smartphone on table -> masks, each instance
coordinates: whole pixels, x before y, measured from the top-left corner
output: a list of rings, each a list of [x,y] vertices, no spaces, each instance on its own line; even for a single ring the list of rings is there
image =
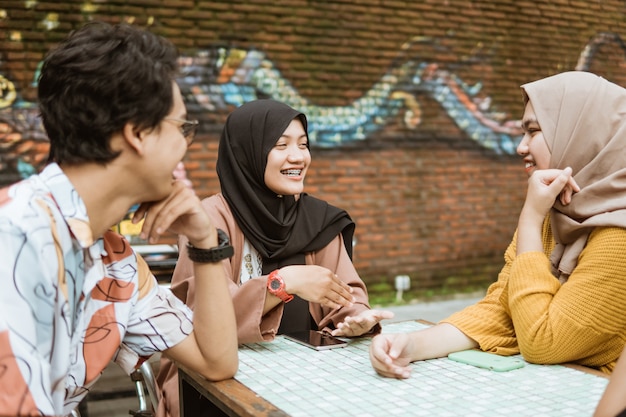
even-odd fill
[[[324,350],[336,348],[341,348],[347,346],[347,342],[333,336],[329,334],[313,330],[306,331],[302,331],[282,334],[285,338],[301,344],[313,349],[320,350]]]
[[[525,366],[525,362],[520,357],[504,356],[478,350],[466,350],[448,354],[448,358],[454,361],[494,371],[500,372],[509,371],[521,368]]]

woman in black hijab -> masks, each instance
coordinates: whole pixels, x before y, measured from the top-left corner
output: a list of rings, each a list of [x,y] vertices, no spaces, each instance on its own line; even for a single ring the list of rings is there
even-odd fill
[[[347,212],[302,192],[307,169],[311,161],[307,131],[307,120],[303,114],[282,103],[271,100],[258,100],[244,105],[231,114],[223,131],[219,149],[217,170],[223,196],[248,243],[244,259],[262,259],[256,266],[261,275],[267,275],[286,265],[305,265],[305,254],[319,251],[341,234],[347,255],[351,259],[354,224]],[[318,327],[317,323],[309,321],[308,304],[305,300],[322,302],[306,292],[296,295],[292,302],[288,291],[282,291],[280,281],[275,281],[276,273],[268,281],[268,292],[288,301],[284,307],[279,333]],[[331,307],[348,306],[347,302],[351,302],[350,287],[328,271],[308,268],[304,271],[313,271],[329,280],[326,297]],[[288,271],[282,271],[277,276],[283,279],[285,290],[296,287],[297,277],[291,283]],[[300,280],[308,283],[302,290],[311,289],[311,285],[323,284],[319,276],[305,281],[300,274]],[[344,335],[360,335],[364,329],[347,331],[334,332]],[[267,157],[277,153],[275,164]],[[244,266],[248,271],[251,264],[244,261]],[[369,331],[374,322],[364,331]]]
[[[217,171],[221,187],[220,193],[203,200],[203,205],[217,227],[226,231],[234,248],[234,257],[222,261],[227,276],[231,278],[229,285],[237,318],[239,344],[271,340],[278,334],[307,329],[325,329],[337,336],[351,337],[380,332],[380,320],[393,317],[392,312],[369,309],[366,287],[352,264],[352,238],[355,226],[347,212],[303,192],[306,173],[311,161],[305,115],[282,103],[272,100],[257,100],[243,105],[230,114],[223,129],[218,152]],[[172,290],[193,309],[194,305],[194,287],[192,263],[186,255],[186,242],[184,237],[178,242],[181,253],[172,280]],[[163,390],[165,407],[170,415],[178,415],[177,392],[177,379],[174,366],[162,360],[158,380]]]
[[[325,328],[340,336],[358,336],[378,329],[377,323],[391,313],[370,310],[367,301],[367,291],[351,262],[354,224],[347,212],[303,192],[305,176],[311,161],[305,115],[282,103],[272,100],[257,100],[243,105],[231,113],[222,132],[218,153],[217,170],[222,192],[206,201],[209,214],[228,231],[235,248],[235,255],[230,261],[229,275],[233,281],[234,299],[238,316],[240,342],[268,340],[276,334],[299,330]],[[244,323],[251,320],[255,327]]]

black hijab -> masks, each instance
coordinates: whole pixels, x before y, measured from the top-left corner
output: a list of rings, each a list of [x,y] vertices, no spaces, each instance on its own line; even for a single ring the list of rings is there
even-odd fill
[[[307,132],[306,116],[285,104],[272,100],[256,100],[247,103],[233,111],[228,117],[222,133],[218,149],[217,172],[222,192],[239,226],[246,237],[263,258],[263,274],[286,265],[305,264],[305,253],[322,249],[341,232],[348,253],[352,258],[352,241],[355,225],[346,211],[303,193],[297,201],[292,195],[278,196],[265,185],[264,176],[269,153],[293,119],[298,118]]]
[[[218,152],[217,171],[222,193],[228,203],[237,223],[246,237],[262,257],[262,274],[268,274],[275,269],[289,265],[300,265],[305,263],[305,253],[322,249],[341,232],[348,254],[352,258],[352,239],[355,226],[347,212],[304,193],[296,200],[292,195],[278,196],[265,185],[264,177],[269,153],[291,122],[297,117],[307,132],[307,120],[305,115],[282,103],[272,100],[256,100],[245,104],[233,111],[228,117],[221,136]],[[309,312],[309,303],[296,295],[293,300],[285,305],[278,334],[317,328]]]

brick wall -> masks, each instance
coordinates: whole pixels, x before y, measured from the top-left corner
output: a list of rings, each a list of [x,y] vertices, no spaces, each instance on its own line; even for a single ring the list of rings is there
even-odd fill
[[[590,70],[626,86],[625,49],[620,36],[626,36],[624,1],[589,2],[564,0],[523,1],[515,0],[484,1],[452,0],[393,1],[357,0],[317,1],[308,0],[200,1],[185,0],[73,1],[0,1],[0,73],[13,82],[19,98],[27,102],[37,101],[33,80],[46,50],[64,37],[67,32],[89,20],[124,21],[139,25],[170,38],[188,56],[218,45],[259,50],[309,106],[324,108],[348,106],[363,96],[388,75],[407,75],[406,69],[395,71],[404,63],[429,63],[478,91],[471,100],[501,126],[522,114],[520,84],[559,72],[577,69]],[[402,89],[400,111],[375,120],[378,128],[364,139],[331,146],[313,146],[313,163],[305,190],[348,210],[357,223],[355,263],[366,282],[392,281],[395,274],[410,274],[414,287],[456,287],[481,284],[494,280],[515,227],[525,193],[526,180],[521,160],[509,152],[499,153],[472,140],[432,91]],[[210,111],[197,110],[194,116],[203,119],[202,132],[184,160],[188,174],[201,197],[220,190],[214,171],[218,137],[225,117],[234,106],[227,103]],[[0,132],[0,153],[6,162],[15,153],[41,155],[41,142],[28,135],[28,122],[19,143]],[[16,106],[6,104],[9,91],[0,84],[0,117],[16,118]]]
[[[309,194],[326,199],[333,204],[346,209],[357,223],[354,261],[357,268],[369,282],[388,281],[398,274],[409,274],[421,287],[480,286],[494,279],[503,259],[503,252],[512,236],[525,193],[526,181],[521,160],[513,156],[499,156],[465,140],[450,138],[415,140],[383,133],[379,138],[353,147],[337,149],[312,149],[312,161],[305,188]],[[218,135],[205,135],[191,147],[186,165],[192,182],[207,184],[207,195],[219,191],[219,184],[214,174]]]

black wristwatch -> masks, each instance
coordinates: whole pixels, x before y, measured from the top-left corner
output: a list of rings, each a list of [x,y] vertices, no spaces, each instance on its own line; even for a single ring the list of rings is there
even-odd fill
[[[189,243],[186,244],[189,259],[194,262],[199,263],[215,263],[233,256],[234,250],[230,243],[228,235],[222,230],[218,228],[217,230],[218,236],[218,246],[213,248],[207,249],[196,248]]]

